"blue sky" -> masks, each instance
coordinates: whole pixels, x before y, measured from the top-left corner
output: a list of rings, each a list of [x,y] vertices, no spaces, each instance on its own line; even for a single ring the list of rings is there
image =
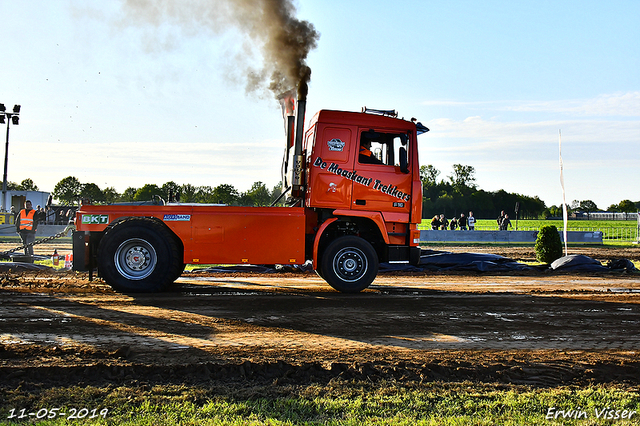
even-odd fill
[[[398,110],[401,117],[416,117],[432,130],[419,138],[421,164],[433,164],[445,179],[456,163],[475,167],[477,186],[487,191],[503,190],[541,198],[548,205],[561,203],[558,138],[561,129],[566,201],[592,199],[601,209],[625,199],[640,201],[640,25],[640,1],[482,1],[365,1],[299,0],[296,16],[311,22],[320,34],[317,47],[307,58],[312,71],[306,119],[320,109],[360,110],[363,106]],[[20,126],[11,126],[8,179],[17,183],[29,177],[43,190],[50,192],[58,181],[70,175],[105,188],[112,185],[119,191],[149,183],[162,184],[168,181],[214,186],[227,182],[244,192],[257,180],[272,187],[279,181],[284,135],[279,104],[267,93],[247,93],[239,64],[260,64],[260,55],[241,31],[232,27],[205,27],[194,21],[156,20],[121,1],[23,1],[3,2],[0,24],[3,42],[0,48],[0,101],[10,108],[16,103],[22,105]],[[181,10],[208,8],[215,14],[221,0],[180,1]],[[172,0],[157,0],[156,5],[172,4]]]

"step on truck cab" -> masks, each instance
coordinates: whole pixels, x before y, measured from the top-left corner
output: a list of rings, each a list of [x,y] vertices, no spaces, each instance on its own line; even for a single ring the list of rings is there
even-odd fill
[[[338,291],[350,293],[358,292],[368,287],[376,276],[380,262],[419,263],[419,225],[421,221],[422,187],[419,175],[417,134],[429,130],[418,123],[397,118],[395,112],[370,110],[351,112],[322,110],[311,119],[308,129],[303,133],[304,101],[298,101],[297,117],[288,117],[283,181],[287,207],[244,207],[221,205],[166,203],[103,205],[82,204],[76,214],[76,230],[73,235],[73,270],[90,272],[90,279],[94,271],[116,290],[126,292],[151,292],[163,290],[179,277],[187,264],[267,264],[296,265],[310,261],[319,275]]]

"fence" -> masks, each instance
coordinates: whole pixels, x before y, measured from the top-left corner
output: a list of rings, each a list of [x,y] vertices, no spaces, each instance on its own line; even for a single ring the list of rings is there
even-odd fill
[[[65,229],[66,225],[38,225],[36,232],[36,238],[52,236]],[[0,225],[0,237],[4,237],[9,236],[17,237],[18,236],[15,225]]]
[[[627,227],[600,227],[596,228],[582,227],[570,227],[567,231],[575,231],[587,233],[602,232],[603,237],[603,241],[616,242],[630,242],[639,241],[639,228]],[[489,231],[497,229],[495,225],[491,226],[476,226],[475,229],[479,230]],[[518,231],[539,231],[539,228],[520,227],[519,225]],[[559,228],[559,232],[563,232],[563,228]]]
[[[634,221],[638,219],[639,215],[638,213],[632,213],[610,212],[594,212],[587,214],[582,212],[581,215],[576,217],[572,217],[572,220],[578,219],[579,220],[632,220]]]
[[[472,231],[464,230],[420,230],[420,242],[457,242],[480,243],[504,243],[508,244],[517,243],[534,243],[537,238],[538,230],[501,231],[497,230],[476,230]],[[567,243],[590,244],[603,244],[603,235],[600,231],[594,232],[585,232],[572,230],[567,232]],[[559,232],[560,239],[564,242],[564,234]]]

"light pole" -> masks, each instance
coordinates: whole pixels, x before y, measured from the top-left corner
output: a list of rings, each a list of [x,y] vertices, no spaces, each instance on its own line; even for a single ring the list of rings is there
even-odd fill
[[[20,105],[14,105],[13,112],[6,112],[5,105],[0,103],[0,124],[4,124],[6,118],[7,129],[6,130],[6,140],[5,151],[4,170],[2,190],[2,212],[6,212],[6,210],[7,173],[8,161],[9,135],[9,129],[11,121],[15,125],[19,125],[19,115],[21,107]]]

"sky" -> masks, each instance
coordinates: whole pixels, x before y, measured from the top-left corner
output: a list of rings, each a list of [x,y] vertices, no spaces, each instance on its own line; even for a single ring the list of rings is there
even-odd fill
[[[454,164],[474,166],[477,187],[487,191],[503,190],[541,199],[549,206],[563,203],[560,181],[560,135],[566,200],[593,200],[602,210],[625,199],[640,200],[640,1],[397,1],[369,1],[296,0],[296,18],[310,22],[321,36],[306,60],[312,71],[307,106],[307,122],[320,108],[360,111],[362,107],[397,110],[402,118],[415,117],[432,130],[419,137],[420,163],[438,168],[441,180],[452,174]],[[197,14],[217,14],[225,7],[222,0],[138,0],[147,7],[134,7],[136,0],[24,0],[3,2],[0,12],[0,100],[10,111],[15,103],[22,106],[19,126],[10,125],[7,180],[18,183],[30,177],[42,191],[52,191],[56,183],[67,176],[122,192],[127,188],[172,181],[183,184],[216,186],[225,183],[245,192],[258,180],[271,188],[279,182],[285,133],[279,104],[268,90],[247,91],[247,79],[241,70],[247,64],[260,65],[263,56],[244,31],[229,24],[203,25]],[[150,10],[164,7],[181,15],[180,22],[169,15],[151,15]]]

